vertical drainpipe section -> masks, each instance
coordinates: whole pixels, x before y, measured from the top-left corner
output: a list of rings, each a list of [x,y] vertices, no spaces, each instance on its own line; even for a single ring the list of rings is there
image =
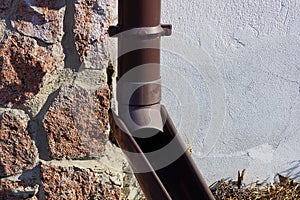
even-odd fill
[[[129,163],[135,174],[135,176],[147,199],[160,200],[171,200],[171,197],[162,183],[134,137],[135,132],[141,133],[141,130],[150,129],[157,133],[163,130],[163,121],[161,115],[161,108],[160,104],[161,96],[160,65],[160,37],[165,34],[165,30],[160,26],[160,0],[118,0],[118,25],[109,27],[109,35],[118,38],[118,66],[117,89],[118,115],[113,114],[115,122],[122,131],[113,133],[113,135],[121,148],[126,155]],[[135,153],[141,156],[132,157],[131,153]],[[142,169],[142,173],[138,172]]]
[[[160,104],[161,96],[160,61],[160,38],[171,34],[171,25],[160,25],[161,5],[161,0],[119,0],[119,16],[118,25],[110,27],[109,33],[118,37],[118,79],[117,88],[118,116],[115,116],[115,121],[122,130],[121,134],[115,134],[114,137],[127,156],[130,164],[134,171],[137,179],[147,199],[152,199],[157,200],[164,199],[194,199],[213,200],[214,198],[180,138],[165,108]],[[156,167],[159,159],[164,159],[166,155],[161,155],[161,158],[149,157],[146,153],[155,151],[167,145],[172,142],[175,146],[175,151],[182,152],[177,160],[162,168]],[[125,152],[139,153],[139,158],[131,157],[130,153]],[[142,172],[138,171],[143,168]]]
[[[118,42],[119,51],[118,64],[118,84],[117,95],[119,114],[131,133],[135,132],[142,129],[156,129],[161,131],[163,127],[160,111],[161,90],[160,69],[160,37],[164,34],[164,30],[160,24],[160,0],[119,0],[119,14],[118,25],[120,34]]]

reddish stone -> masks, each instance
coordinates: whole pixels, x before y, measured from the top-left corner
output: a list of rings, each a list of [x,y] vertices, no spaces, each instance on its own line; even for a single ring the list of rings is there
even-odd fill
[[[63,58],[55,55],[61,53],[53,51],[52,47],[45,48],[38,46],[36,41],[30,38],[17,35],[12,35],[7,38],[2,46],[1,44],[0,47],[0,105],[10,106],[22,104],[33,97],[34,95],[38,93],[44,82],[46,82],[46,78],[49,77],[54,70],[62,66]]]
[[[20,1],[18,4],[16,9],[11,18],[13,27],[17,29],[17,30],[25,35],[38,38],[46,43],[55,43],[62,40],[63,34],[64,34],[63,29],[63,23],[65,7],[65,0],[33,0],[35,1],[29,0],[31,1]]]
[[[68,159],[75,159],[84,158],[90,156],[99,156],[103,155],[105,148],[105,144],[108,140],[108,136],[104,133],[108,128],[109,119],[108,112],[110,105],[109,89],[105,88],[99,89],[94,93],[90,93],[84,89],[77,86],[71,86],[62,88],[59,94],[54,101],[48,112],[45,115],[43,123],[48,136],[51,157],[57,159],[67,158]]]
[[[90,170],[77,168],[78,167],[62,167],[50,165],[41,165],[41,180],[45,191],[45,195],[47,200],[65,199],[76,199],[80,200],[93,199],[101,199],[120,200],[121,193],[121,189],[119,186],[113,185],[109,182],[105,182],[101,177],[94,172]]]
[[[11,200],[24,200],[22,199],[31,200],[38,200],[37,195],[39,186],[38,185],[31,182],[23,181],[17,181],[5,180],[1,180],[0,183],[0,199]]]
[[[75,42],[77,50],[78,51],[82,61],[85,62],[85,67],[91,68],[95,68],[100,69],[106,67],[108,60],[109,54],[108,56],[107,33],[110,19],[109,8],[109,4],[107,4],[107,1],[87,0],[75,0],[75,24],[74,28],[75,38]]]
[[[33,168],[36,162],[37,156],[37,151],[36,147],[27,130],[28,117],[22,112],[17,111],[6,111],[0,115],[0,158],[0,177],[8,176]]]

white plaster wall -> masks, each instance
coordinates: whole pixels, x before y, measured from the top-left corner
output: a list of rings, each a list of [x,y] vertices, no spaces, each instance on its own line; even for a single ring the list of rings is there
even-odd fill
[[[162,23],[173,23],[174,35],[169,38],[162,38],[162,62],[165,66],[161,69],[164,87],[163,96],[163,101],[171,115],[184,140],[191,145],[194,151],[192,155],[205,178],[211,183],[219,179],[229,177],[236,178],[237,170],[246,169],[246,181],[254,181],[272,177],[278,172],[300,179],[300,9],[300,0],[294,0],[162,0]],[[208,79],[206,70],[213,69],[212,73],[219,74],[218,84],[224,88],[224,95],[210,91],[210,85],[215,82]],[[219,110],[218,119],[224,120],[220,131],[209,129],[213,126],[220,127],[220,120],[214,120],[216,106]],[[193,52],[199,55],[197,63],[193,58],[188,50],[182,51],[181,45],[190,46]],[[168,46],[178,40],[182,43],[174,44],[178,50],[171,52]],[[212,104],[224,103],[225,109]],[[199,67],[199,62],[208,67]],[[223,96],[222,100],[214,100]]]

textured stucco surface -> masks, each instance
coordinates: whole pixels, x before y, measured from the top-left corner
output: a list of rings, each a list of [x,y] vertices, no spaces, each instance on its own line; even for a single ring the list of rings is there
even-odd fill
[[[183,137],[193,148],[193,156],[198,166],[209,183],[219,179],[229,177],[236,178],[237,170],[245,168],[247,173],[245,181],[254,181],[272,177],[278,172],[296,178],[300,177],[300,52],[300,2],[296,0],[269,0],[265,1],[257,0],[250,1],[230,0],[184,0],[180,1],[164,0],[162,10],[162,22],[173,24],[175,34],[170,38],[162,38],[162,61],[165,66],[162,70],[162,77],[164,81],[163,102],[167,107],[174,121]],[[214,68],[216,73],[220,74],[219,84],[222,85],[224,94],[222,100],[225,106],[224,110],[219,110],[220,118],[224,122],[220,132],[209,132],[209,128],[216,125],[213,119],[216,114],[213,110],[215,98],[219,98],[218,93],[214,94],[209,89],[210,80],[204,76],[208,67],[197,68],[197,64],[187,52],[171,52],[168,47],[176,37],[181,41],[183,46],[190,42],[190,46],[195,52],[199,51],[198,62],[206,66],[206,59]],[[205,139],[207,132],[212,136],[209,141]],[[174,81],[174,76],[181,78]]]

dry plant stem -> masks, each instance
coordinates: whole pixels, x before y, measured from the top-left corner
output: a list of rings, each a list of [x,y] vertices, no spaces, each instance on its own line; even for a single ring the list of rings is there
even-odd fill
[[[238,181],[234,181],[230,180],[227,181],[221,180],[215,183],[210,187],[216,199],[217,200],[296,200],[300,199],[300,183],[297,183],[291,179],[278,174],[278,179],[272,184],[268,183],[260,184],[257,182],[242,186],[242,181],[244,177],[245,173],[243,169],[242,173],[238,173]]]

